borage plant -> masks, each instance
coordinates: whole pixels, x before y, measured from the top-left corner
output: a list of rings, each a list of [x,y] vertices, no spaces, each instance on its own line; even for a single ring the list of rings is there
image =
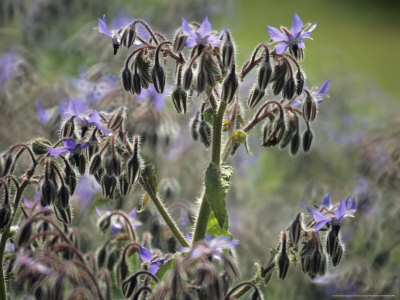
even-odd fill
[[[53,143],[41,137],[26,144],[16,144],[1,154],[0,175],[1,197],[0,216],[1,235],[0,252],[3,270],[0,274],[0,299],[6,299],[5,277],[11,281],[15,276],[23,285],[27,294],[38,299],[113,299],[121,297],[136,299],[237,299],[251,291],[253,300],[264,298],[259,289],[261,282],[268,283],[274,271],[281,280],[286,278],[290,266],[301,260],[302,271],[311,278],[324,275],[330,260],[334,267],[340,262],[344,249],[340,234],[340,222],[346,217],[355,215],[356,203],[351,197],[332,205],[329,194],[324,197],[321,205],[298,213],[288,227],[282,230],[278,244],[270,252],[270,258],[264,265],[258,264],[258,271],[251,280],[239,282],[240,275],[233,249],[239,242],[230,233],[225,198],[230,186],[232,167],[225,162],[243,144],[250,155],[247,136],[259,123],[262,127],[262,147],[289,148],[290,155],[296,155],[302,147],[304,152],[309,152],[313,139],[311,124],[316,118],[318,106],[329,90],[329,80],[318,92],[307,88],[301,62],[304,58],[305,43],[317,25],[304,24],[295,13],[291,29],[267,27],[272,40],[258,44],[248,60],[239,68],[235,57],[236,47],[228,28],[220,32],[213,30],[207,18],[200,24],[184,20],[171,41],[165,35],[154,31],[143,20],[135,20],[120,28],[109,30],[104,16],[98,23],[99,32],[110,38],[116,55],[121,46],[131,51],[122,70],[122,84],[125,91],[134,95],[163,93],[171,89],[171,98],[177,112],[186,114],[191,105],[197,109],[190,124],[193,139],[201,142],[211,153],[210,163],[205,171],[204,186],[192,233],[185,236],[172,218],[159,195],[155,168],[141,157],[141,136],[132,136],[125,130],[126,108],[122,107],[113,112],[81,110],[78,103],[70,102],[60,132],[61,138]],[[113,232],[95,252],[83,253],[78,243],[78,230],[70,226],[72,219],[70,199],[74,192],[79,178],[87,169],[101,185],[105,199],[126,199],[138,184],[144,189],[142,211],[146,208],[147,201],[151,200],[180,246],[175,244],[171,249],[151,249],[150,233],[144,232],[140,237],[137,231],[136,211],[128,213],[119,210],[103,212],[99,210],[98,226],[104,234],[109,228]],[[238,87],[247,76],[254,82],[246,100],[239,98]],[[20,203],[28,185],[37,186],[38,196],[33,203],[24,198],[25,206]],[[23,153],[28,153],[31,165],[24,170],[17,167]]]

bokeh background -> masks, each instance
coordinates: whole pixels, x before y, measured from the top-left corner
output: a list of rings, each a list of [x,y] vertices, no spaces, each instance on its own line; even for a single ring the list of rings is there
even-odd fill
[[[243,279],[250,278],[256,269],[254,263],[264,263],[269,257],[269,250],[278,240],[279,234],[303,208],[300,202],[319,204],[325,194],[330,191],[333,201],[339,201],[341,197],[355,196],[359,205],[354,219],[346,219],[342,231],[347,250],[342,262],[336,269],[329,265],[327,275],[312,281],[303,275],[299,266],[291,268],[285,282],[274,277],[265,291],[268,299],[328,299],[337,294],[400,295],[400,198],[400,86],[399,82],[400,58],[400,1],[349,0],[257,1],[235,0],[170,0],[97,1],[91,0],[2,0],[0,6],[0,149],[5,149],[11,144],[43,135],[55,141],[60,122],[59,105],[71,98],[84,100],[88,105],[110,111],[121,104],[128,107],[128,127],[146,137],[147,158],[156,163],[163,193],[176,219],[180,220],[184,229],[189,230],[196,197],[200,196],[202,177],[210,155],[201,145],[190,141],[187,125],[199,103],[192,103],[187,116],[176,115],[169,97],[164,109],[155,109],[151,101],[140,102],[120,90],[119,75],[126,52],[113,57],[109,40],[96,31],[97,18],[105,14],[109,23],[144,17],[156,30],[172,35],[181,23],[181,18],[200,21],[208,15],[215,29],[230,28],[237,46],[239,63],[247,59],[257,44],[268,39],[266,24],[290,26],[294,11],[306,22],[320,22],[312,35],[314,39],[306,44],[306,58],[302,65],[307,74],[307,85],[320,86],[327,78],[331,80],[330,97],[321,104],[314,130],[316,136],[310,154],[290,157],[286,151],[261,148],[260,129],[256,128],[250,138],[250,147],[254,155],[249,157],[242,147],[230,161],[235,169],[232,188],[228,196],[231,230],[240,241],[237,252]],[[83,193],[76,199],[74,224],[83,237],[92,232],[96,222],[94,206],[129,209],[139,205],[139,195],[133,194],[125,203],[105,203],[96,185],[90,178],[84,178],[91,184],[84,184]],[[141,218],[150,230],[159,225],[151,205]],[[82,238],[82,247],[88,251],[97,248],[96,240]],[[46,115],[38,118],[37,107],[46,108]],[[247,91],[244,83],[241,88],[244,105]]]

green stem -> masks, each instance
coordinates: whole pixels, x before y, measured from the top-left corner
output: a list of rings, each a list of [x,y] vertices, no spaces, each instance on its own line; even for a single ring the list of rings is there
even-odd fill
[[[185,247],[189,247],[190,245],[182,234],[174,221],[170,216],[166,208],[162,202],[158,197],[158,196],[152,193],[148,193],[151,198],[156,206],[159,212],[177,240],[178,240],[181,245]]]
[[[212,156],[211,161],[219,166],[221,162],[221,149],[222,131],[223,119],[227,103],[221,101],[217,112],[214,116],[213,130],[212,151]],[[200,206],[199,212],[196,221],[195,228],[193,236],[193,244],[199,241],[204,239],[206,232],[209,216],[211,209],[207,199],[204,191]],[[213,97],[212,92],[209,98]],[[212,100],[215,101],[214,97]]]

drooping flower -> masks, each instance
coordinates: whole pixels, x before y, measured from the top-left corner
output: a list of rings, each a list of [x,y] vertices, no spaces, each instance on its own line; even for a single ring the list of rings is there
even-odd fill
[[[304,39],[311,39],[310,36],[312,32],[316,27],[317,23],[313,24],[310,28],[310,24],[303,25],[303,23],[299,16],[295,13],[292,21],[292,25],[289,31],[285,27],[281,27],[281,30],[278,30],[277,28],[267,25],[268,31],[270,36],[274,43],[278,43],[275,47],[275,52],[280,55],[286,52],[287,49],[289,48],[292,54],[297,58],[302,58],[303,50],[301,50],[305,48]]]
[[[124,227],[120,219],[121,218],[116,215],[111,217],[111,230],[113,235],[116,235],[120,233]],[[136,220],[137,214],[137,212],[135,208],[130,211],[131,212],[127,215],[128,217],[130,222],[134,229],[138,228],[139,227],[143,225],[140,221]],[[105,215],[109,215],[112,213],[109,211],[104,211],[100,210],[97,206],[95,208],[97,213],[99,217],[103,217]]]
[[[95,179],[94,176],[87,174],[83,175],[85,176],[80,177],[79,181],[78,181],[75,193],[76,196],[77,194],[79,207],[82,210],[89,208],[93,200],[96,191],[101,190],[101,187]]]
[[[84,143],[74,143],[76,142],[72,139],[68,138],[65,139],[64,140],[64,146],[63,148],[55,149],[48,147],[46,148],[49,153],[53,156],[56,157],[64,153],[77,154],[81,153],[82,150],[86,149],[90,146]]]
[[[39,120],[42,124],[44,124],[48,123],[51,119],[56,110],[56,107],[47,109],[45,108],[42,100],[40,99],[39,99],[35,101],[36,112]]]
[[[10,52],[1,57],[0,58],[0,90],[1,90],[7,80],[14,78],[17,74],[18,69],[20,65],[23,61],[16,56],[15,54]]]
[[[212,27],[207,17],[206,16],[198,30],[192,30],[185,18],[182,18],[182,33],[188,37],[186,41],[185,46],[192,48],[196,46],[206,46],[210,45],[215,47],[220,44],[220,36],[216,36],[216,32],[212,30]]]
[[[161,111],[164,109],[165,105],[165,101],[168,93],[169,93],[169,89],[167,88],[168,84],[161,95],[156,90],[153,84],[146,89],[142,89],[141,94],[136,95],[135,98],[137,101],[142,102],[149,100],[153,103],[157,111]]]
[[[189,252],[190,257],[196,259],[202,257],[212,257],[217,260],[220,260],[224,249],[231,249],[235,247],[240,242],[236,239],[231,240],[231,238],[227,236],[219,236],[217,237],[199,242],[191,248],[185,248],[181,251],[185,252]]]
[[[160,258],[156,256],[154,256],[150,250],[144,247],[140,246],[139,249],[139,255],[141,259],[144,263],[148,263],[149,267],[149,272],[154,275],[157,273],[161,266],[168,262],[170,260],[167,258]]]
[[[323,97],[327,97],[330,87],[330,80],[326,80],[318,91],[316,87],[312,87],[309,91],[310,96],[315,100],[317,104],[319,104],[323,102]],[[305,94],[304,97],[297,99],[293,102],[292,107],[296,107],[302,104],[307,96],[309,95]],[[304,88],[308,89],[307,83],[306,85],[305,83]]]
[[[303,204],[307,209],[313,216],[315,223],[316,223],[314,229],[317,231],[324,227],[328,223],[338,223],[346,217],[352,217],[357,208],[356,199],[349,197],[345,202],[342,198],[339,204],[336,208],[331,204],[330,199],[329,192],[324,198],[321,205],[320,209],[313,209],[309,207],[304,203]],[[326,212],[322,212],[325,210],[326,208]]]
[[[88,115],[88,109],[84,103],[80,101],[72,102],[74,101],[70,100],[67,111],[64,113],[64,117],[75,117],[75,119],[79,122],[80,122],[82,127],[87,126],[94,126],[101,130],[104,134],[108,135],[112,134],[110,132],[101,125],[102,120],[97,110],[94,110],[90,117]]]

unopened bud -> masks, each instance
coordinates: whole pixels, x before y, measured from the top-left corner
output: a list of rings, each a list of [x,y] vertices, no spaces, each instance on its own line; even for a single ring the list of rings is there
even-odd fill
[[[70,162],[66,162],[64,170],[65,176],[65,182],[69,187],[70,195],[73,195],[77,185],[77,178],[76,174],[74,170],[69,163]]]
[[[285,84],[285,77],[280,77],[276,79],[273,84],[272,87],[274,95],[278,95],[282,90]]]
[[[286,82],[284,86],[283,95],[283,97],[290,100],[291,99],[292,99],[295,93],[295,90],[296,88],[294,79],[291,75],[288,80]]]
[[[187,94],[185,90],[179,85],[177,85],[173,92],[171,96],[176,110],[178,113],[182,113],[186,114],[187,104]]]
[[[191,137],[192,135],[193,140],[197,140],[199,136],[199,126],[200,122],[199,117],[199,112],[197,112],[195,116],[195,117],[192,118],[190,125],[191,133]]]
[[[133,75],[132,81],[132,85],[131,90],[132,94],[136,94],[135,93],[139,95],[141,92],[141,81],[140,76],[136,71]]]
[[[204,70],[200,68],[197,75],[197,90],[199,94],[202,93],[205,89],[207,80],[207,76],[205,70]]]
[[[300,136],[298,132],[296,132],[293,136],[291,140],[291,146],[290,151],[292,155],[296,155],[299,149],[300,143],[301,141]]]
[[[131,184],[129,183],[127,175],[124,173],[122,173],[119,178],[119,185],[121,194],[125,197],[129,192],[130,190]]]
[[[271,78],[272,70],[272,68],[270,64],[269,57],[267,58],[266,59],[260,67],[258,71],[258,88],[261,90],[265,90]]]
[[[222,86],[222,93],[221,97],[222,101],[223,101],[229,104],[231,103],[237,90],[238,86],[238,79],[236,75],[235,69],[235,65],[233,65],[232,68],[231,72],[225,79]]]
[[[303,214],[299,213],[298,214],[293,222],[290,227],[290,238],[294,245],[297,245],[301,235],[302,227],[301,223],[302,215]]]
[[[304,152],[308,152],[310,149],[312,142],[313,138],[313,134],[311,130],[309,129],[308,129],[304,132],[303,137],[303,148]]]
[[[164,69],[156,62],[156,63],[153,68],[151,73],[152,75],[152,80],[155,88],[158,93],[161,94],[164,92],[165,84],[166,82]]]
[[[32,142],[32,150],[34,154],[39,155],[43,155],[48,153],[47,148],[50,147],[51,147],[51,143],[47,139],[41,137],[34,139]]]
[[[63,123],[61,130],[61,135],[63,138],[72,137],[74,133],[75,129],[75,125],[74,120],[73,118],[69,118],[68,120]]]
[[[97,154],[92,158],[89,170],[89,173],[93,175],[97,172],[100,167],[101,167],[102,159],[100,154]]]
[[[226,68],[230,67],[233,64],[234,60],[234,46],[231,39],[229,32],[227,35],[226,33],[226,38],[223,43],[222,46],[222,58],[223,66]]]
[[[122,285],[122,291],[125,298],[130,298],[136,288],[137,284],[137,276],[134,274],[124,281]]]
[[[130,91],[132,84],[132,75],[130,70],[127,67],[123,69],[122,76],[122,80],[123,86],[126,91]]]
[[[71,210],[69,205],[65,208],[64,208],[56,201],[53,206],[55,214],[58,220],[66,224],[71,224],[72,220],[72,215]]]
[[[0,233],[6,227],[9,222],[11,218],[11,207],[7,198],[4,202],[3,200],[0,204]]]
[[[115,178],[116,177],[105,174],[102,178],[102,186],[103,194],[106,198],[111,199],[113,198],[114,191],[117,183]]]
[[[140,166],[139,149],[140,145],[139,144],[139,137],[135,135],[133,154],[129,161],[128,160],[127,169],[127,173],[128,177],[127,179],[130,184],[134,184],[138,178],[140,170]]]
[[[299,122],[298,118],[296,114],[289,111],[286,114],[286,118],[287,122],[286,125],[286,129],[281,141],[280,145],[281,149],[284,149],[291,141],[293,136],[299,129]]]
[[[207,121],[203,120],[202,120],[199,125],[199,130],[200,140],[205,146],[207,150],[210,147],[211,143],[211,135],[212,133],[210,124]]]
[[[189,66],[185,71],[183,75],[183,87],[185,90],[189,90],[190,89],[193,77],[193,72],[191,68]]]
[[[344,248],[341,242],[339,242],[337,247],[336,251],[332,257],[332,265],[336,267],[339,263],[342,257],[344,250]]]
[[[280,251],[277,257],[278,275],[280,279],[284,280],[287,274],[290,262],[286,249],[286,231],[283,231],[281,244]]]
[[[114,52],[114,55],[116,55],[119,48],[120,44],[118,41],[117,37],[113,37],[112,40],[112,44]]]
[[[265,91],[264,90],[260,90],[257,86],[255,86],[253,87],[247,102],[249,108],[251,109],[255,107],[264,96],[265,95]]]
[[[120,261],[117,265],[116,270],[117,280],[118,286],[122,287],[122,283],[128,275],[129,271],[129,268],[126,261],[124,257],[122,257]]]
[[[338,224],[332,224],[331,230],[330,231],[327,236],[326,243],[326,248],[328,255],[332,256],[331,257],[336,253],[338,246],[340,242],[339,235],[340,225]]]
[[[41,194],[40,203],[42,207],[48,206],[54,202],[56,193],[56,189],[53,181],[49,179],[45,179],[41,187]]]
[[[121,107],[111,115],[111,116],[108,123],[108,129],[112,131],[114,131],[120,128],[121,128],[123,122],[125,117],[125,107]]]
[[[121,44],[125,46],[126,48],[130,48],[133,44],[135,40],[136,36],[135,24],[131,24],[128,28],[125,29],[122,35],[121,40]]]
[[[298,71],[296,74],[296,94],[300,96],[303,90],[305,80],[304,77],[303,73],[299,70]]]
[[[307,92],[307,96],[303,105],[303,112],[304,118],[308,121],[312,121],[315,119],[316,113],[317,108],[316,103],[313,97],[308,93]]]
[[[175,36],[174,44],[173,46],[174,52],[179,52],[183,50],[185,46],[186,41],[188,37],[187,36],[183,34],[182,30],[179,30]]]
[[[69,206],[69,192],[68,188],[64,185],[61,185],[60,189],[58,191],[57,195],[57,199],[61,207],[65,209],[66,208]]]
[[[105,246],[101,247],[97,254],[97,262],[98,268],[102,268],[105,262],[107,254],[107,251]]]

